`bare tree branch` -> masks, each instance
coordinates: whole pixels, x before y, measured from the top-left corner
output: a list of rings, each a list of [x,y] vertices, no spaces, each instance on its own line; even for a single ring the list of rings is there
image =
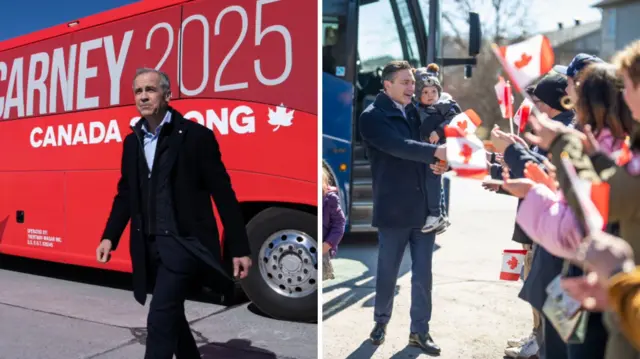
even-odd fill
[[[485,45],[493,42],[503,45],[521,38],[529,33],[534,21],[527,13],[533,0],[447,0],[443,6],[441,18],[447,29],[443,37],[443,45],[447,44],[446,50],[454,56],[465,57],[468,47],[464,26],[468,24],[468,13],[477,9],[491,9],[489,19],[481,22]],[[498,76],[502,71],[501,67],[488,46],[484,46],[477,59],[478,63],[473,70],[473,77],[469,79],[464,79],[463,67],[456,67],[446,68],[446,79],[444,85],[444,90],[450,93],[463,108],[472,108],[478,113],[483,121],[483,125],[476,133],[482,138],[486,138],[495,123],[505,130],[509,129],[509,121],[502,119],[494,89]],[[516,102],[521,101],[519,94],[515,94]]]
[[[443,13],[442,15],[442,19],[448,23],[451,28],[450,31],[452,31],[454,34],[453,38],[453,42],[457,44],[459,46],[464,49],[467,49],[467,45],[466,43],[463,39],[459,29],[457,27],[452,19],[448,13]]]

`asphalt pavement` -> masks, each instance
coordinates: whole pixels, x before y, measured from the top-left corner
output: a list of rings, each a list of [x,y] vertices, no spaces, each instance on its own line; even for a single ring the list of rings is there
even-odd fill
[[[451,184],[450,215],[452,225],[444,234],[437,236],[433,262],[434,285],[433,290],[433,313],[430,325],[433,338],[442,348],[441,358],[503,359],[507,338],[531,333],[532,315],[529,306],[516,296],[523,282],[499,281],[503,249],[521,249],[521,245],[511,241],[517,203],[515,198],[488,192],[482,189],[478,180],[454,179]],[[371,346],[368,337],[373,325],[373,311],[377,254],[376,237],[359,235],[345,238],[334,261],[336,280],[323,282],[323,359],[408,358],[429,357],[416,348],[408,347],[411,263],[408,248],[401,266],[391,322],[388,326],[386,342],[378,347]]]
[[[136,303],[130,290],[130,275],[9,257],[0,257],[0,359],[126,359],[143,358],[146,335],[146,318],[149,302],[143,307]],[[311,359],[317,357],[317,324],[288,322],[272,319],[263,314],[250,303],[243,303],[231,306],[223,306],[213,298],[202,296],[189,301],[185,304],[187,317],[203,358],[237,359]]]

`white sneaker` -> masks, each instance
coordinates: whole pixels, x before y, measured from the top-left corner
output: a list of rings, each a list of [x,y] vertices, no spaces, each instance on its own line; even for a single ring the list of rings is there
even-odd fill
[[[526,359],[537,358],[539,347],[535,338],[532,339],[525,343],[522,347],[518,347],[508,348],[505,351],[505,355],[512,358],[521,359]]]
[[[444,219],[442,216],[438,217],[432,216],[428,216],[424,225],[421,231],[424,233],[429,233],[433,231],[438,228],[438,227],[444,223]]]
[[[532,333],[533,334],[526,335],[519,338],[515,337],[508,340],[507,341],[507,348],[520,347],[533,338],[534,338],[534,334]]]

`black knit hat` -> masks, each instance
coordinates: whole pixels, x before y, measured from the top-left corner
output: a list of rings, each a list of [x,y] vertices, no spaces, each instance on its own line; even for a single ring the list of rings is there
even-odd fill
[[[534,90],[533,95],[552,108],[559,111],[565,111],[565,108],[561,105],[561,101],[566,95],[567,80],[565,76],[558,74],[549,74],[539,81]]]

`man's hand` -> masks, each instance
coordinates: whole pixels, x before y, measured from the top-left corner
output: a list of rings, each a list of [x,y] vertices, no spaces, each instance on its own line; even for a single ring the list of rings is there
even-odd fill
[[[429,138],[430,143],[434,144],[438,143],[439,139],[440,139],[438,135],[435,131],[432,131]]]
[[[243,279],[247,277],[252,264],[250,257],[238,257],[234,258],[233,257],[234,277],[237,279]]]
[[[435,157],[443,161],[446,161],[446,145],[441,145],[439,146],[438,146],[434,154]]]
[[[500,153],[504,153],[507,147],[512,144],[516,142],[510,135],[500,130],[496,124],[491,132],[491,141],[493,145],[496,149],[496,152]]]
[[[100,243],[96,250],[96,257],[98,262],[103,263],[107,263],[110,259],[110,253],[112,249],[112,244],[111,240],[107,239],[103,239]]]
[[[445,173],[447,171],[448,167],[448,163],[445,161],[438,161],[440,162],[434,164],[430,164],[430,168],[432,169],[433,173],[437,175],[441,175]]]

